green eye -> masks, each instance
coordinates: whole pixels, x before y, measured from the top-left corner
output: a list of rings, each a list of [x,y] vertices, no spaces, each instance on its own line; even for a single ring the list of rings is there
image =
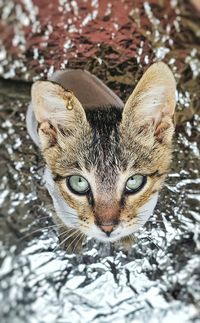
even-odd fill
[[[71,191],[76,194],[84,194],[88,191],[90,187],[89,184],[86,179],[81,176],[77,175],[72,175],[74,176],[70,176],[67,181],[68,186]]]
[[[134,193],[138,191],[145,185],[146,181],[146,176],[140,175],[135,175],[131,177],[130,177],[127,182],[126,185],[126,192],[129,193]]]

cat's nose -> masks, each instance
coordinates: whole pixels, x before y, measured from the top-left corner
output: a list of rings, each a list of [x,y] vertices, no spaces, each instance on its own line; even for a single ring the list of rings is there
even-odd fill
[[[111,233],[114,229],[114,225],[101,225],[99,226],[101,230],[105,233],[107,233],[105,234],[109,237]]]

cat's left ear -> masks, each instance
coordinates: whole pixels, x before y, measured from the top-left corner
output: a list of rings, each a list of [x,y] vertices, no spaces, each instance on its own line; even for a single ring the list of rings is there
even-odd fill
[[[151,124],[153,125],[154,133],[155,137],[160,141],[164,138],[166,133],[168,136],[168,140],[172,136],[174,128],[173,123],[173,119],[176,103],[176,84],[175,79],[170,69],[165,63],[160,62],[152,65],[150,67],[144,74],[137,85],[133,92],[128,99],[124,108],[122,120],[124,126],[129,129],[132,126],[142,128]]]
[[[43,148],[54,145],[57,141],[59,132],[61,129],[65,132],[71,133],[76,131],[81,128],[86,121],[86,117],[84,109],[79,101],[71,91],[68,91],[58,84],[50,81],[36,81],[32,86],[31,92],[33,109],[36,119],[40,125],[39,130],[39,135],[41,143]]]

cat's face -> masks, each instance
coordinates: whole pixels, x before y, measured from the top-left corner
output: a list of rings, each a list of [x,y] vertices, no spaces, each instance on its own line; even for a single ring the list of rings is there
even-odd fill
[[[152,65],[144,75],[122,110],[111,107],[84,111],[80,103],[71,93],[66,91],[59,85],[49,82],[38,82],[33,86],[32,95],[36,117],[40,124],[39,131],[43,154],[50,171],[58,193],[57,200],[54,204],[58,215],[67,226],[78,229],[86,235],[90,236],[103,241],[114,241],[130,235],[143,225],[152,213],[157,201],[157,197],[169,168],[171,157],[172,136],[174,128],[172,120],[175,106],[175,82],[172,74],[166,65],[161,63]],[[69,101],[73,108],[69,110],[66,108]]]

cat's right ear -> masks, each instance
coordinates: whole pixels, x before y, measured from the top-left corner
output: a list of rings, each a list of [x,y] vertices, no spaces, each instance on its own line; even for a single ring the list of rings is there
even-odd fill
[[[151,126],[154,133],[154,137],[161,141],[171,140],[172,135],[174,130],[173,119],[176,103],[176,84],[174,76],[168,66],[165,63],[159,62],[150,66],[144,74],[125,104],[122,121],[124,128],[130,132],[130,128],[144,129],[149,126]]]
[[[36,81],[32,86],[31,93],[33,110],[36,118],[39,124],[39,134],[42,146],[45,148],[47,148],[43,146],[51,145],[55,144],[57,140],[57,135],[60,130],[70,132],[76,131],[76,129],[80,129],[81,125],[86,121],[86,116],[83,108],[81,104],[71,91],[67,91],[61,86],[59,84],[48,81]]]

